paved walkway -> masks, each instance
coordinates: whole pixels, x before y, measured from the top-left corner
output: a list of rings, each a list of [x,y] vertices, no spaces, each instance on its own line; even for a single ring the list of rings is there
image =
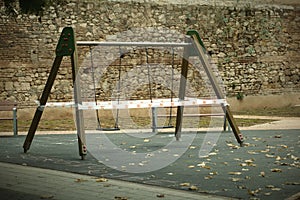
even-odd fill
[[[203,194],[205,193],[197,193],[181,190],[177,190],[166,188],[117,180],[108,179],[102,179],[98,177],[77,174],[53,170],[25,166],[0,162],[0,189],[1,199],[20,199],[24,200],[45,199],[86,199],[90,200],[97,199],[131,199],[170,199],[174,200],[179,199],[230,199],[225,197]],[[257,125],[250,127],[244,127],[243,130],[249,130],[300,129],[299,118],[288,118],[268,117],[260,116],[259,118],[276,120],[276,121],[270,123]],[[37,132],[37,134],[56,134],[54,133],[61,134],[63,132]],[[247,118],[257,118],[258,116],[236,116],[234,117]],[[300,197],[299,193],[292,199],[296,199]],[[68,132],[64,132],[62,134],[71,133],[76,133],[73,131]],[[19,134],[22,135],[28,134],[24,132]]]
[[[229,199],[229,198],[203,194],[189,192],[187,191],[164,188],[116,180],[107,179],[96,177],[64,172],[55,170],[43,169],[19,165],[4,163],[0,163],[0,192],[2,200],[8,200],[23,199],[21,200],[47,199],[68,200],[72,199],[81,200],[79,199],[90,200],[99,199],[103,200],[107,199],[128,200],[126,199],[135,200],[160,199],[169,200],[167,199],[177,200],[188,199],[193,200],[210,200],[208,199],[220,200]]]
[[[241,130],[277,130],[296,129],[300,129],[300,118],[298,117],[286,117],[266,116],[260,116],[242,115],[237,115],[233,116],[236,118],[255,119],[266,119],[275,120],[275,121],[268,123],[260,124],[248,127],[240,127]]]

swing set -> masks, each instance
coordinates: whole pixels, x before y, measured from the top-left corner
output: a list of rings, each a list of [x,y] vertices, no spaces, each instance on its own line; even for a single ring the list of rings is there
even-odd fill
[[[220,105],[236,139],[239,144],[243,145],[243,137],[235,121],[223,94],[218,84],[215,76],[206,57],[204,45],[201,40],[198,33],[192,30],[187,32],[187,39],[183,42],[176,43],[168,42],[112,42],[76,41],[75,38],[73,28],[69,27],[65,27],[62,32],[56,48],[56,55],[47,81],[41,96],[27,135],[23,145],[23,148],[25,153],[29,150],[43,112],[46,106],[56,106],[73,107],[75,111],[77,135],[78,139],[79,154],[83,160],[87,153],[84,124],[83,111],[93,109],[96,111],[98,130],[106,131],[111,130],[120,130],[119,123],[119,109],[144,108],[151,108],[152,114],[152,132],[160,128],[172,128],[171,119],[172,121],[173,108],[177,108],[175,130],[175,136],[178,141],[180,139],[182,130],[182,123],[184,107],[189,106],[205,105],[206,106]],[[125,46],[145,47],[146,51],[146,64],[148,75],[149,99],[143,100],[130,100],[124,101],[120,99],[121,70],[123,55],[121,48]],[[118,72],[117,99],[114,101],[98,101],[96,93],[95,74],[95,68],[92,49],[95,46],[114,46],[119,48]],[[172,48],[171,54],[172,56],[171,87],[170,99],[154,99],[152,93],[148,47],[167,47]],[[188,58],[191,56],[198,56],[213,89],[217,99],[208,99],[186,98],[186,88],[189,62]],[[69,56],[71,60],[74,95],[74,102],[70,103],[47,103],[48,98],[55,79],[64,56]],[[94,92],[93,102],[83,102],[81,94],[80,82],[76,77],[79,71],[78,62],[77,46],[85,46],[89,47],[90,55],[90,62]],[[174,88],[174,48],[183,48],[183,56],[181,66],[181,74],[179,88],[178,98],[174,97],[172,92]],[[113,127],[109,128],[102,127],[99,111],[110,109],[116,109],[116,119]],[[157,126],[157,108],[169,108],[169,120],[167,125],[161,127]]]

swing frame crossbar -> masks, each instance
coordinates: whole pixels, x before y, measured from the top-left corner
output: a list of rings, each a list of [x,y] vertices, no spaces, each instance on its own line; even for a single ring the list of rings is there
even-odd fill
[[[76,42],[77,46],[115,46],[119,47],[123,46],[127,46],[146,47],[185,47],[192,46],[192,43],[185,43],[181,42],[179,43],[161,42],[107,42],[89,41],[78,41]]]
[[[183,52],[183,56],[181,68],[181,75],[178,100],[178,104],[176,105],[166,106],[172,108],[173,106],[177,107],[176,117],[175,136],[178,141],[181,136],[182,122],[184,107],[188,105],[179,103],[185,101],[188,69],[189,63],[188,58],[192,56],[198,56],[205,71],[210,81],[218,100],[221,101],[225,99],[220,87],[217,83],[214,73],[210,68],[210,64],[206,58],[205,48],[201,39],[197,31],[192,30],[187,32],[187,37],[185,38],[185,42],[179,43],[151,42],[102,42],[86,41],[76,42],[74,31],[72,27],[65,27],[62,32],[56,48],[56,55],[48,78],[39,102],[40,104],[37,108],[29,129],[29,130],[23,145],[25,154],[29,149],[46,105],[55,79],[59,70],[63,57],[67,56],[71,58],[72,75],[74,94],[74,105],[83,105],[80,84],[76,78],[78,71],[78,61],[77,46],[119,46],[128,46],[157,47],[184,47]],[[87,152],[84,125],[83,111],[79,106],[75,106],[76,121],[76,125],[78,140],[79,154],[83,160]],[[243,138],[230,110],[226,100],[223,104],[222,108],[238,143],[243,144]],[[160,103],[154,106],[152,97],[150,91],[150,103],[146,106],[154,108],[160,106]],[[115,104],[120,106],[120,100]],[[194,52],[190,50],[194,48]],[[198,104],[194,104],[195,107]]]

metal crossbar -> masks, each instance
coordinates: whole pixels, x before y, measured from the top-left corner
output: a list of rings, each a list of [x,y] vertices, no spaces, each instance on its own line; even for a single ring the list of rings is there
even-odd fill
[[[190,46],[193,44],[191,43],[186,43],[182,42],[178,43],[162,42],[107,42],[89,41],[78,41],[76,42],[77,46],[130,46],[149,47],[183,47]]]

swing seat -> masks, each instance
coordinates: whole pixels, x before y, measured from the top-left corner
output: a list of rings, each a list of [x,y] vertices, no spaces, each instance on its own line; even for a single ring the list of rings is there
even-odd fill
[[[114,127],[112,128],[98,128],[95,130],[104,131],[118,131],[121,129],[118,127]]]
[[[170,128],[174,128],[174,126],[172,125],[168,125],[166,126],[152,127],[152,129],[163,129]]]

